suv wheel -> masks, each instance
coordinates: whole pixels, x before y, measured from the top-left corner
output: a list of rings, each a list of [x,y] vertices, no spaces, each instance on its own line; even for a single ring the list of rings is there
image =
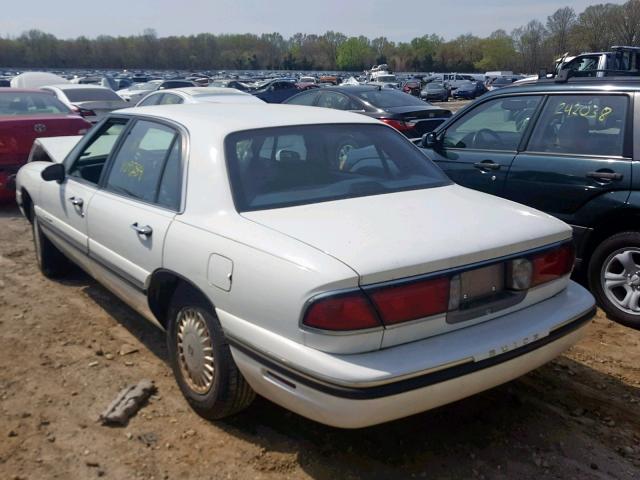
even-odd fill
[[[597,302],[610,318],[624,325],[640,329],[640,232],[624,232],[615,235],[603,241],[595,250],[589,263],[588,276],[590,288],[596,298]]]
[[[223,419],[248,407],[256,396],[254,392],[240,373],[233,359],[221,326],[210,305],[191,289],[180,286],[175,294],[169,310],[168,347],[172,368],[179,387],[192,408],[202,417],[212,420]]]
[[[70,266],[70,262],[64,255],[42,232],[33,206],[31,206],[32,229],[36,258],[38,266],[43,275],[49,278],[53,278],[60,277],[68,273]]]

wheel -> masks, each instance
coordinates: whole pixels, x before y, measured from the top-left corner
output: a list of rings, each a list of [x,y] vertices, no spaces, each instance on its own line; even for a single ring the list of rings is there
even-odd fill
[[[169,310],[169,320],[167,341],[170,359],[175,378],[183,394],[191,406],[200,416],[212,420],[222,419],[249,407],[255,397],[254,392],[240,373],[233,359],[222,328],[211,306],[200,295],[188,287],[180,286],[174,295]]]
[[[40,227],[33,205],[31,207],[32,229],[36,258],[38,266],[43,275],[49,278],[55,278],[64,276],[70,270],[70,262],[64,255],[43,233]]]
[[[640,329],[640,232],[622,232],[603,241],[595,250],[589,262],[588,273],[589,286],[596,299],[598,304],[610,318],[624,325]]]

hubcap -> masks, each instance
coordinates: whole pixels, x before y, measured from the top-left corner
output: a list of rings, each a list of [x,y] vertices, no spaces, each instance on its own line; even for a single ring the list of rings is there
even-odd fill
[[[212,387],[215,370],[211,337],[204,318],[200,312],[192,308],[185,308],[179,312],[177,319],[177,345],[180,367],[183,377],[191,389],[199,394],[206,394]]]
[[[625,248],[614,252],[604,261],[601,277],[601,282],[606,297],[619,309],[629,314],[636,315],[640,315],[640,266],[638,263],[640,260],[640,249],[634,248]]]

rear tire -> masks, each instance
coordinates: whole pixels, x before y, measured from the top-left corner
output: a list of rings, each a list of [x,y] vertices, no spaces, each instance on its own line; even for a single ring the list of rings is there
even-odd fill
[[[629,231],[616,234],[604,240],[594,251],[590,259],[587,273],[590,290],[594,295],[599,306],[604,310],[608,317],[622,324],[640,330],[640,232]]]
[[[178,386],[193,409],[201,416],[210,420],[218,420],[232,415],[248,407],[255,398],[255,394],[238,369],[232,357],[224,332],[210,304],[197,292],[183,284],[176,290],[169,309],[169,320],[167,340],[171,364]]]
[[[64,255],[43,233],[33,207],[31,204],[30,212],[32,221],[32,229],[36,258],[38,266],[43,275],[48,278],[58,278],[67,274],[70,269],[70,261]]]

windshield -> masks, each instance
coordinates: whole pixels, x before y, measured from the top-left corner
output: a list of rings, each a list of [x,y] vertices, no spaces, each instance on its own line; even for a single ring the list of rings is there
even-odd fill
[[[63,92],[67,99],[71,102],[100,101],[121,101],[122,99],[116,93],[108,89],[90,88],[75,88],[73,89],[64,89]]]
[[[399,91],[389,90],[379,90],[368,90],[359,92],[355,92],[357,96],[374,106],[380,108],[411,106],[420,106],[425,107],[426,105],[423,101],[416,97]]]
[[[444,88],[442,84],[438,83],[431,83],[427,85],[427,89],[430,90],[440,90]]]
[[[392,193],[407,190],[423,189],[450,184],[448,178],[401,134],[381,125],[344,124],[340,125],[315,125],[280,127],[239,132],[229,135],[225,142],[225,150],[235,204],[238,212],[277,208],[364,196]]]
[[[380,75],[375,78],[375,81],[380,82],[396,82],[396,78],[395,75]]]
[[[51,94],[46,93],[18,92],[4,92],[0,94],[0,115],[26,116],[30,115],[51,114],[69,114],[70,110],[61,102]]]

